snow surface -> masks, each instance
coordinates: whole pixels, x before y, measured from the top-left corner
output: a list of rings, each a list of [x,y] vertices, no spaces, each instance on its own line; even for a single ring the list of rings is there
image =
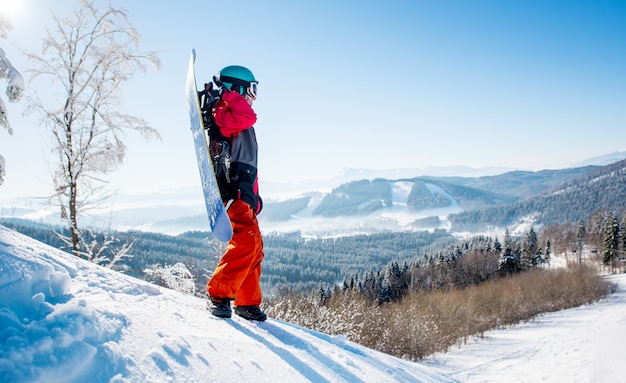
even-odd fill
[[[421,362],[438,368],[452,379],[464,382],[572,382],[622,383],[626,381],[626,371],[624,367],[624,348],[626,344],[626,273],[607,277],[619,286],[617,292],[597,303],[543,315],[529,322],[507,329],[487,332],[483,337],[477,337],[461,348],[450,351],[446,354],[435,354]]]
[[[81,260],[0,225],[0,382],[278,382],[387,382],[396,381],[447,382],[447,378],[422,365],[403,360],[351,343],[341,336],[330,336],[271,319],[263,323],[246,321],[240,318],[228,320],[215,318],[208,313],[204,299],[161,288]]]
[[[492,331],[447,354],[438,354],[419,362],[405,361],[355,344],[340,336],[331,336],[272,319],[262,323],[235,318],[228,320],[214,318],[206,311],[203,299],[161,288],[81,260],[0,225],[0,382],[263,382],[501,382],[612,382],[625,381],[618,367],[622,357],[621,351],[626,339],[626,276],[611,277],[619,284],[619,291],[599,303],[543,316],[531,322],[508,329]]]

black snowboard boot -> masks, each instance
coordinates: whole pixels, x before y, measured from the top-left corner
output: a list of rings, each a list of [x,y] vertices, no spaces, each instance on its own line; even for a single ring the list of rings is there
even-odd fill
[[[234,310],[237,315],[243,318],[248,320],[259,321],[264,321],[267,319],[267,315],[257,306],[237,306]]]
[[[221,298],[210,298],[208,303],[208,307],[212,314],[217,317],[224,318],[231,318],[232,314],[232,310],[230,306],[230,299],[225,298],[219,299]]]

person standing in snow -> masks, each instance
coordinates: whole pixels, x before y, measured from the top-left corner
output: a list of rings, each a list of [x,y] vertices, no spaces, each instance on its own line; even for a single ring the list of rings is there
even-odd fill
[[[217,317],[228,318],[232,317],[231,301],[234,301],[234,313],[248,320],[264,321],[268,318],[260,308],[262,297],[260,284],[261,264],[264,257],[262,238],[257,219],[262,207],[262,201],[258,193],[257,162],[258,148],[254,127],[257,117],[251,106],[256,99],[258,82],[250,70],[241,66],[226,66],[214,78],[216,85],[221,86],[221,94],[212,112],[212,120],[208,127],[213,150],[215,143],[219,144],[220,150],[228,150],[230,158],[225,174],[217,177],[222,197],[232,224],[233,235],[211,278],[207,284],[210,312]]]

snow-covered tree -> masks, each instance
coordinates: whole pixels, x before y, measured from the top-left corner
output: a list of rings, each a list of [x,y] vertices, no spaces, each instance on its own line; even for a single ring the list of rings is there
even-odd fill
[[[581,218],[578,222],[576,234],[576,238],[578,247],[579,255],[579,264],[583,263],[582,262],[582,255],[583,245],[585,244],[586,236],[586,231],[585,227],[584,222]]]
[[[616,257],[619,245],[619,223],[617,217],[610,211],[605,220],[603,226],[603,261],[606,266],[610,264],[614,267],[614,262]]]
[[[501,255],[499,263],[499,269],[511,273],[520,271],[520,262],[519,257],[517,257],[512,248],[514,244],[508,229],[505,230],[504,237],[504,241],[502,247]]]
[[[0,157],[0,184],[1,186],[4,180],[5,170],[5,161],[3,156],[1,154]]]
[[[105,231],[99,234],[93,232],[89,229],[81,231],[81,241],[84,245],[84,253],[82,256],[93,263],[100,264],[108,268],[112,268],[117,262],[126,257],[132,257],[129,253],[133,246],[136,240],[125,243],[123,243],[116,237],[114,233]]]
[[[500,254],[502,251],[502,245],[499,241],[497,237],[496,237],[494,241],[494,244],[493,249],[496,253]]]
[[[82,243],[78,219],[87,209],[100,203],[110,195],[106,188],[106,175],[117,169],[125,157],[126,149],[123,138],[126,131],[137,131],[146,138],[159,138],[159,133],[143,120],[123,111],[121,98],[122,86],[138,72],[145,72],[150,63],[158,69],[160,62],[155,52],[139,52],[140,35],[128,20],[126,10],[109,7],[101,9],[95,6],[93,1],[81,1],[80,7],[64,18],[53,14],[54,29],[48,29],[42,45],[41,54],[29,53],[28,57],[32,63],[32,79],[48,80],[45,94],[42,90],[28,100],[28,111],[39,115],[42,126],[49,130],[52,140],[52,151],[56,158],[56,167],[52,173],[55,190],[53,197],[58,200],[63,218],[67,220],[71,235],[67,242],[76,256],[85,256],[88,244]]]
[[[521,264],[521,268],[527,270],[532,268],[537,265],[538,246],[538,241],[536,233],[533,227],[531,227],[528,232],[525,236],[522,242],[521,256],[520,260]]]
[[[577,227],[576,236],[577,242],[581,244],[585,242],[586,232],[586,230],[584,222],[581,218],[578,222]]]
[[[182,263],[176,263],[175,265],[162,267],[158,265],[154,268],[145,270],[145,273],[152,276],[165,286],[176,291],[177,291],[192,295],[195,293],[195,282],[192,274],[186,266]]]
[[[24,81],[21,74],[11,63],[2,47],[0,45],[0,79],[6,79],[7,83],[6,94],[9,102],[18,102],[22,97],[24,89]],[[14,133],[9,122],[6,106],[1,96],[0,99],[0,127],[8,130],[9,135]],[[8,31],[12,30],[12,25],[6,16],[2,14],[0,8],[0,39],[8,39]],[[5,159],[0,154],[0,186],[3,183],[5,174]]]
[[[621,247],[622,253],[621,251],[622,257],[626,252],[626,214],[625,213],[621,220],[620,229]]]
[[[551,256],[552,252],[551,247],[551,241],[548,239],[547,238],[545,246],[544,263],[550,264],[551,260]]]

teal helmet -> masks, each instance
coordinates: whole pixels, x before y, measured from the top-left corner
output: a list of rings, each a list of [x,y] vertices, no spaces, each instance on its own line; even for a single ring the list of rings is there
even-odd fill
[[[249,69],[242,66],[232,65],[234,66],[228,66],[219,71],[216,77],[225,87],[232,91],[235,91],[242,95],[247,95],[256,100],[258,83],[253,74]]]

